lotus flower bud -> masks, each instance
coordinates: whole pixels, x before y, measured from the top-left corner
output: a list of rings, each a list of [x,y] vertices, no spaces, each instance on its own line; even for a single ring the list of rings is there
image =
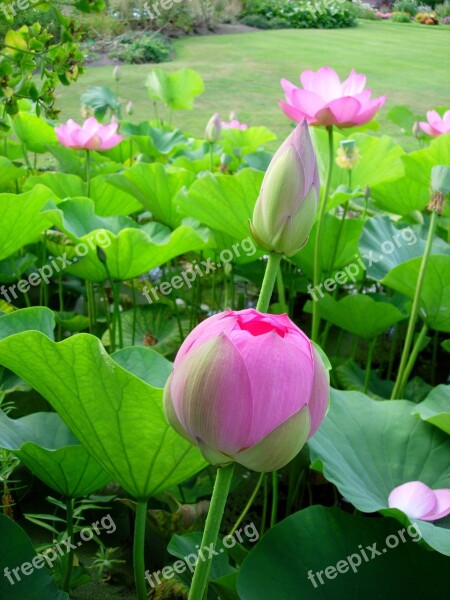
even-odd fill
[[[119,82],[121,77],[121,70],[119,66],[115,66],[113,70],[113,79],[117,82]]]
[[[252,470],[263,472],[279,469],[293,459],[321,424],[327,410],[329,394],[329,382],[328,371],[319,353],[304,333],[285,315],[266,315],[251,308],[240,311],[226,311],[206,319],[191,332],[182,345],[175,360],[173,371],[167,382],[164,393],[164,409],[169,422],[177,432],[199,448],[206,460],[215,465],[224,465],[234,461]]]
[[[126,113],[129,117],[130,116],[134,114],[134,105],[132,101],[129,101],[126,106]]]
[[[214,143],[218,141],[220,137],[222,127],[221,124],[219,113],[215,113],[211,118],[208,123],[206,127],[205,134],[205,139],[210,143]]]
[[[307,124],[305,119],[285,141],[272,159],[264,178],[260,194],[255,206],[250,227],[254,238],[264,249],[292,256],[306,243],[316,216],[320,186],[317,163]]]
[[[423,133],[419,122],[417,121],[415,121],[412,128],[412,132],[415,137],[421,137]]]

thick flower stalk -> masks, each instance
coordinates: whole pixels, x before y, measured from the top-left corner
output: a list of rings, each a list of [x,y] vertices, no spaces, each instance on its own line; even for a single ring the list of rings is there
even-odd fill
[[[260,194],[255,206],[250,227],[255,240],[264,248],[270,251],[291,256],[298,252],[306,242],[315,220],[320,190],[320,184],[317,163],[307,124],[304,119],[281,146],[274,156],[264,177]]]
[[[366,79],[365,74],[358,74],[352,69],[348,78],[342,82],[337,74],[332,68],[326,66],[321,68],[316,72],[309,70],[304,71],[300,77],[303,88],[299,88],[285,79],[280,80],[285,93],[286,101],[279,101],[280,107],[289,118],[299,123],[305,118],[310,125],[330,127],[335,125],[341,128],[351,127],[365,124],[371,121],[386,100],[385,96],[371,99],[371,89],[365,89]]]
[[[427,112],[427,122],[419,122],[420,128],[431,137],[437,137],[441,135],[446,133],[450,133],[450,110],[446,111],[446,113],[441,117],[435,110]]]
[[[388,504],[390,508],[396,508],[402,511],[411,519],[418,519],[426,521],[435,521],[444,517],[450,514],[450,489],[440,489],[434,490],[423,483],[419,481],[411,481],[394,488],[391,492],[388,499]]]
[[[265,472],[281,468],[294,458],[320,425],[328,406],[329,390],[328,372],[318,352],[307,337],[286,315],[267,315],[251,309],[240,311],[227,311],[209,318],[193,330],[181,347],[176,358],[173,371],[165,387],[164,400],[165,411],[170,424],[184,437],[199,447],[206,460],[215,465],[223,466],[236,462],[254,471]]]
[[[108,125],[103,125],[97,121],[94,117],[90,117],[84,122],[82,126],[79,125],[71,119],[67,121],[67,123],[60,126],[55,129],[58,140],[62,145],[68,148],[98,151],[108,150],[118,145],[124,137],[116,133],[119,125],[117,121],[114,121]]]

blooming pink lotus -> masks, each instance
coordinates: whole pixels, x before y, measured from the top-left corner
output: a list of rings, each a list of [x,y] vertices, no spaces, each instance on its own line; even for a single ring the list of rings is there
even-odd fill
[[[84,122],[82,126],[79,125],[71,119],[64,124],[56,128],[55,131],[59,142],[66,147],[75,149],[94,150],[108,150],[118,145],[122,141],[123,136],[117,134],[118,122],[114,121],[107,125],[103,125],[97,121],[94,117],[90,117]]]
[[[336,125],[342,128],[362,125],[372,120],[376,113],[385,102],[387,96],[371,99],[371,89],[365,89],[366,79],[365,74],[357,74],[353,69],[347,79],[341,83],[338,75],[332,68],[324,66],[316,72],[309,70],[303,72],[300,77],[303,89],[297,87],[289,81],[282,79],[281,84],[285,92],[286,102],[280,100],[279,104],[285,114],[294,121],[299,122],[306,118],[309,124],[328,126]]]
[[[396,508],[402,511],[410,518],[418,519],[426,521],[434,521],[442,518],[450,514],[450,489],[443,489],[433,490],[426,485],[419,481],[412,481],[396,487],[389,495],[388,502],[390,508]]]
[[[207,319],[192,331],[181,346],[176,358],[173,371],[165,387],[164,404],[167,417],[174,429],[198,447],[209,463],[222,465],[235,461],[255,471],[271,471],[282,467],[295,457],[309,437],[313,435],[324,418],[328,403],[329,391],[328,372],[318,352],[304,333],[285,315],[266,315],[251,308],[240,311],[225,311]]]
[[[225,129],[233,129],[244,130],[248,129],[248,125],[244,123],[240,123],[238,119],[232,119],[232,120],[228,122],[224,121],[221,122],[222,128]]]
[[[437,112],[433,110],[427,112],[427,122],[419,122],[421,129],[426,133],[432,137],[436,137],[446,133],[450,133],[450,110],[448,110],[442,118]]]

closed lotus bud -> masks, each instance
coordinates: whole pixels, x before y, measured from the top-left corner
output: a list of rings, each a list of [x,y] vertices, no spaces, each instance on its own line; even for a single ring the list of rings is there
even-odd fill
[[[113,70],[113,78],[116,82],[120,81],[121,75],[121,70],[119,66],[115,66]]]
[[[260,194],[255,206],[250,227],[254,238],[264,249],[285,254],[289,256],[294,255],[307,241],[309,234],[314,223],[317,210],[320,186],[317,163],[306,120],[304,120],[285,141],[274,156],[264,177]]]
[[[126,106],[126,112],[128,116],[130,116],[134,114],[134,105],[132,101],[129,101]]]
[[[421,137],[423,132],[418,121],[415,121],[413,125],[412,130],[413,135],[417,137]]]
[[[215,113],[211,118],[208,123],[206,127],[205,134],[205,139],[210,143],[214,143],[218,141],[220,137],[222,128],[219,113]]]
[[[328,371],[319,353],[304,333],[285,315],[272,315],[260,313],[252,308],[240,311],[226,311],[206,319],[191,332],[182,345],[175,360],[173,371],[167,382],[164,393],[164,409],[169,422],[176,431],[199,448],[206,460],[215,465],[224,465],[234,461],[252,470],[266,472],[281,468],[294,458],[320,425],[327,410],[329,394],[329,382]]]

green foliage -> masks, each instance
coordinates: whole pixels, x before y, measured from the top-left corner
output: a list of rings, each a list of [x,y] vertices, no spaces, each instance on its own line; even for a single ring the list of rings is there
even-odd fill
[[[435,7],[435,11],[440,18],[450,17],[450,1],[446,0],[444,3],[438,4]]]
[[[392,15],[391,19],[393,22],[404,23],[408,23],[411,21],[411,17],[409,13],[405,12],[393,12]]]
[[[130,64],[157,63],[168,61],[173,53],[173,49],[169,40],[163,36],[158,34],[130,36],[128,33],[118,37],[115,42],[116,46],[109,54],[110,58],[116,59]]]
[[[397,12],[406,13],[412,17],[416,15],[418,11],[418,3],[414,0],[395,0],[392,7],[392,12]],[[397,20],[397,22],[406,22],[401,20],[392,18],[393,20]]]
[[[330,5],[325,2],[309,3],[299,0],[262,0],[248,7],[242,14],[241,22],[264,29],[286,28],[286,21],[291,28],[314,28],[327,29],[356,26],[355,17],[347,7],[343,8],[339,5]]]

